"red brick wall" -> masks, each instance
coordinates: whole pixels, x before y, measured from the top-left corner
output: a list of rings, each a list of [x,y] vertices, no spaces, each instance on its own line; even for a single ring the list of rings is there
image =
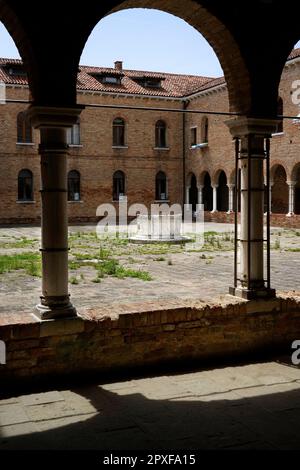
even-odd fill
[[[181,114],[160,112],[87,108],[81,114],[81,147],[71,148],[68,163],[69,170],[77,169],[81,175],[81,202],[69,204],[69,214],[70,222],[96,220],[96,208],[103,203],[112,202],[112,175],[117,170],[122,170],[126,175],[126,185],[129,204],[140,202],[149,205],[155,201],[155,176],[158,171],[164,171],[168,178],[169,198],[171,203],[183,203],[183,120]],[[25,106],[20,104],[8,104],[0,106],[0,169],[2,180],[0,191],[0,223],[19,222],[26,223],[40,220],[40,179],[39,158],[37,151],[40,132],[34,131],[34,146],[16,145],[16,115]],[[209,146],[202,149],[190,149],[190,128],[198,125],[198,135],[200,140],[203,114],[187,114],[186,119],[186,179],[191,172],[196,175],[198,184],[202,184],[204,171],[208,171],[214,184],[218,182],[218,176],[221,170],[225,172],[228,182],[233,182],[234,174],[234,145],[223,116],[209,116]],[[296,168],[300,160],[300,126],[295,125],[291,120],[285,120],[284,125],[284,134],[273,136],[271,150],[272,173],[279,164],[285,169],[287,180],[299,178]],[[149,98],[118,97],[110,95],[103,96],[89,93],[81,94],[77,95],[80,103],[116,104],[134,106],[168,107],[182,109],[181,101]],[[225,87],[202,95],[190,101],[189,109],[200,109],[204,111],[229,111],[228,94]],[[280,94],[284,102],[284,115],[298,115],[298,108],[291,102],[291,87],[294,80],[298,79],[300,71],[300,64],[285,68],[280,86]],[[34,175],[34,203],[17,203],[17,177],[19,170],[29,168]],[[118,115],[126,120],[126,149],[112,149],[112,121]],[[155,122],[161,118],[167,123],[167,142],[170,150],[160,151],[154,149]],[[287,187],[281,178],[281,184],[273,187],[274,203],[281,211],[288,212],[287,201]],[[8,97],[25,99],[29,96],[26,88],[7,88]],[[228,220],[227,216],[216,215],[218,219]],[[295,207],[300,207],[298,200]]]
[[[29,379],[31,386],[34,379],[39,379],[44,376],[65,376],[74,373],[110,371],[126,368],[127,374],[129,368],[161,364],[165,362],[174,361],[178,366],[178,361],[197,359],[198,363],[207,359],[231,357],[236,355],[240,358],[241,354],[269,350],[274,354],[284,345],[287,355],[291,350],[291,343],[300,335],[300,297],[291,298],[287,295],[280,297],[273,301],[256,301],[248,302],[235,299],[208,304],[184,302],[180,305],[167,301],[163,306],[153,303],[136,304],[127,306],[116,306],[112,314],[111,306],[102,306],[100,310],[94,309],[83,312],[81,317],[75,319],[40,322],[32,316],[27,314],[1,316],[0,331],[0,340],[5,341],[7,350],[7,365],[0,365],[1,389],[13,382]]]

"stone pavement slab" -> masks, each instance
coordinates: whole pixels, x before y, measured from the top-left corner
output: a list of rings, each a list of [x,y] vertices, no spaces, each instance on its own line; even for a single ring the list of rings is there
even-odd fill
[[[115,450],[162,449],[300,449],[298,431],[300,416],[300,369],[277,362],[266,362],[250,365],[225,367],[209,370],[167,375],[101,384],[76,386],[69,389],[53,390],[8,398],[0,401],[0,451],[6,449],[90,449]]]

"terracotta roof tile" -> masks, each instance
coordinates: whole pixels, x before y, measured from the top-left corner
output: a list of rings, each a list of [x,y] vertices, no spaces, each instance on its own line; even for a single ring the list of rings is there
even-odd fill
[[[192,93],[200,88],[213,79],[208,77],[153,72],[145,71],[127,70],[125,69],[119,73],[123,74],[121,85],[117,85],[109,83],[102,83],[93,76],[95,74],[115,74],[115,69],[95,67],[80,66],[78,77],[78,89],[84,90],[101,91],[132,94],[139,94],[147,96],[182,97],[188,94]],[[140,81],[144,78],[153,79],[161,79],[161,87],[157,88],[142,86]]]
[[[175,98],[183,98],[198,92],[207,90],[216,86],[221,85],[226,83],[224,77],[215,78],[190,75],[131,70],[118,70],[114,68],[109,68],[85,66],[79,66],[77,89],[80,90],[116,93],[136,94],[147,96],[157,96]],[[22,61],[17,59],[12,59],[0,58],[0,81],[7,84],[24,85],[28,85],[27,77],[23,75],[13,75],[9,73],[9,66],[22,66]],[[96,75],[108,75],[121,78],[121,84],[105,83],[98,79]],[[145,78],[161,79],[161,86],[156,88],[143,86],[141,80]],[[300,48],[292,51],[287,61],[300,57]]]

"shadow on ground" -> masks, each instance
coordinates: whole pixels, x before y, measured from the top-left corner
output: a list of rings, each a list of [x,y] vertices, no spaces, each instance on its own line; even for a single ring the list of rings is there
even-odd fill
[[[52,391],[36,395],[32,394],[0,401],[0,422],[2,407],[4,419],[0,429],[0,450],[32,449],[91,450],[102,450],[233,449],[300,449],[300,439],[297,434],[300,420],[300,370],[272,362],[263,364],[190,373],[179,376],[166,376],[99,385],[73,386],[67,390]],[[15,413],[15,424],[5,424],[5,410]],[[260,382],[260,372],[265,379],[265,383]],[[19,412],[19,424],[16,420]]]

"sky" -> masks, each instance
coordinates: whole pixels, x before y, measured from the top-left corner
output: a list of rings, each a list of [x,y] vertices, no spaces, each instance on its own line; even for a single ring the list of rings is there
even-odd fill
[[[122,60],[124,68],[131,69],[163,72],[178,73],[216,77],[223,75],[223,71],[213,50],[200,33],[180,18],[158,10],[140,9],[130,9],[121,11],[110,15],[101,20],[94,29],[87,42],[80,61],[81,65],[91,65],[107,67],[113,67],[116,60]],[[17,48],[4,26],[0,22],[0,57],[15,58],[20,58]]]

